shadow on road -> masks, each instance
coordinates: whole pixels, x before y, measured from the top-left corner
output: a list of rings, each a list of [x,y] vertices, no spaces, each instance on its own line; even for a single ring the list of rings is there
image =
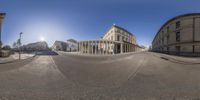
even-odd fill
[[[55,56],[59,55],[59,54],[53,51],[38,51],[37,50],[36,55],[43,56]]]

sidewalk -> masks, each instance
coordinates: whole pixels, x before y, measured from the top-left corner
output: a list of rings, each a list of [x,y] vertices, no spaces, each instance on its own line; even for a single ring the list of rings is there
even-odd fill
[[[4,58],[0,58],[0,64],[10,63],[18,60],[19,59],[19,55],[20,54],[16,53],[14,54],[9,57]],[[22,60],[30,58],[36,55],[34,54],[21,54],[21,58]]]
[[[200,64],[200,57],[187,57],[179,56],[164,54],[160,53],[156,53],[152,52],[153,55],[155,56],[159,56],[161,58],[165,58],[163,59],[169,60],[175,62],[183,63],[194,64]]]

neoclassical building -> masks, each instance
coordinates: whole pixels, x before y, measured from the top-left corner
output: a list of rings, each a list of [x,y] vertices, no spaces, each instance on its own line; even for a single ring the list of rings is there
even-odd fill
[[[78,50],[78,42],[76,40],[72,39],[68,39],[66,43],[67,43],[68,46],[67,49],[68,52],[77,52]]]
[[[3,20],[6,14],[7,13],[0,13],[0,52],[2,48],[2,45],[1,37],[2,33],[1,35],[2,30],[2,26]]]
[[[120,53],[133,52],[141,50],[140,46],[137,45],[136,41],[136,37],[131,33],[125,29],[116,25],[113,25],[105,34],[102,38],[98,40],[94,40],[80,41],[79,44],[79,51],[80,53],[95,54],[115,54]]]
[[[189,13],[191,14],[186,14],[178,16],[175,17],[166,22],[159,30],[156,35],[152,43],[152,50],[158,52],[173,54],[179,55],[194,56],[200,56],[200,13]]]
[[[68,44],[66,42],[60,41],[55,41],[52,47],[52,50],[57,51],[67,51]]]
[[[65,41],[55,41],[52,47],[52,50],[57,51],[73,52],[77,52],[78,50],[78,42],[76,40],[72,39],[68,39],[65,43]]]

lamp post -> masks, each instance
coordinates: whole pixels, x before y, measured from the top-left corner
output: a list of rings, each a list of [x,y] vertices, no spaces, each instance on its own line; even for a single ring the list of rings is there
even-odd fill
[[[19,60],[21,60],[21,37],[23,33],[21,32],[19,35],[19,41],[18,39],[19,49]]]
[[[2,30],[2,26],[3,20],[6,14],[7,13],[0,13],[0,52],[2,48],[2,43],[1,36],[2,32],[1,34]]]

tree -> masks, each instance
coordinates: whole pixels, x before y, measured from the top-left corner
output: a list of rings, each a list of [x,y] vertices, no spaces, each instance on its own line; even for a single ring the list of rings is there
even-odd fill
[[[17,48],[17,43],[15,41],[12,46],[13,48]]]
[[[9,45],[5,45],[5,47],[4,45],[2,49],[5,50],[11,50],[11,47]]]
[[[21,46],[21,40],[19,38],[17,41],[17,46]]]

